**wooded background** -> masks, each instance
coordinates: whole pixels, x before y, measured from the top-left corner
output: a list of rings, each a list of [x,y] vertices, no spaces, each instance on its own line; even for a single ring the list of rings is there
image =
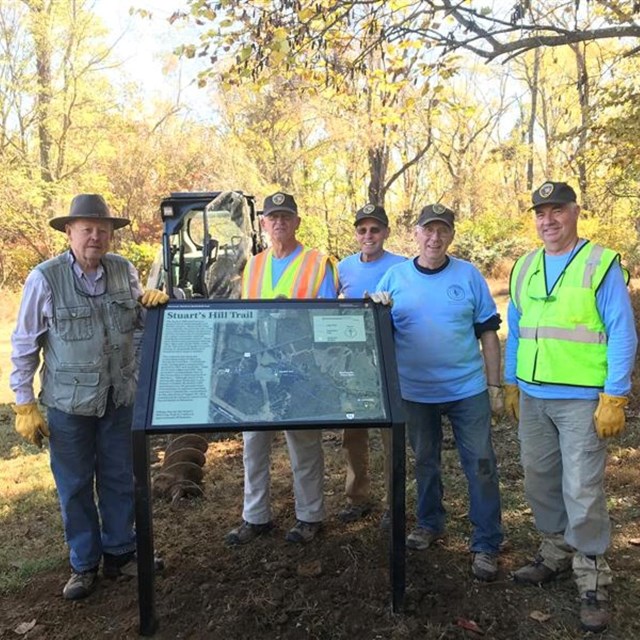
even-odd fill
[[[117,41],[98,18],[89,0],[1,0],[0,17],[0,287],[19,288],[31,267],[60,251],[66,238],[48,227],[48,218],[66,213],[71,197],[78,192],[102,192],[116,215],[130,217],[134,224],[119,233],[119,249],[144,271],[160,240],[159,200],[173,191],[240,189],[261,199],[278,188],[295,194],[303,217],[301,240],[341,257],[353,250],[352,213],[369,200],[385,205],[394,228],[390,248],[413,254],[412,226],[422,205],[441,200],[459,214],[454,253],[475,262],[488,275],[506,276],[514,258],[536,242],[529,206],[531,190],[547,179],[567,180],[577,189],[583,209],[580,234],[618,249],[634,274],[640,269],[639,233],[640,127],[640,2],[633,0],[571,0],[455,2],[448,0],[327,1],[323,0],[178,0],[166,29],[187,24],[185,42],[173,53],[175,64],[166,66],[167,84],[175,82],[176,69],[191,69],[198,86],[198,112],[209,109],[212,117],[206,125],[194,112],[193,97],[177,91],[166,103],[148,100],[139,86],[113,82],[121,57]],[[141,8],[133,12],[143,25],[160,18]]]

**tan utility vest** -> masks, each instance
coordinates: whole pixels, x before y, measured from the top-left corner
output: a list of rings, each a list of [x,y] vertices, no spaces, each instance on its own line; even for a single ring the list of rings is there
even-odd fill
[[[113,254],[108,254],[102,259],[106,280],[106,292],[94,297],[82,289],[73,270],[69,255],[65,253],[36,267],[44,276],[52,292],[53,314],[43,344],[44,363],[40,373],[42,383],[40,397],[43,404],[71,414],[87,416],[102,416],[105,412],[109,389],[113,388],[113,401],[116,406],[133,404],[136,385],[136,367],[133,339],[139,316],[139,305],[132,295],[129,280],[128,260]]]

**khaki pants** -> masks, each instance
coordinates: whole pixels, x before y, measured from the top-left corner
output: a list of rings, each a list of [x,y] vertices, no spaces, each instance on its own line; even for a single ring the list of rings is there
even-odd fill
[[[577,551],[567,544],[562,533],[545,535],[539,549],[539,554],[543,559],[545,565],[556,571],[564,571],[572,567],[575,581],[581,596],[590,591],[596,592],[598,599],[603,600],[609,599],[606,588],[612,583],[612,572],[603,555],[589,556]]]
[[[363,428],[357,429],[343,430],[343,447],[347,470],[345,488],[345,494],[350,504],[358,505],[367,504],[370,500],[369,449],[369,439],[368,430]],[[381,429],[384,457],[385,497],[385,509],[389,506],[391,468],[391,431],[387,429]]]

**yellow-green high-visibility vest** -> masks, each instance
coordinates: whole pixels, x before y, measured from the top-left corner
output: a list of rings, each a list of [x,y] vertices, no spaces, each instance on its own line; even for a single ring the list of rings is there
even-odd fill
[[[330,258],[315,249],[306,249],[302,247],[300,254],[288,265],[277,283],[273,286],[272,269],[272,250],[268,249],[251,258],[247,264],[243,273],[242,292],[242,299],[271,299],[279,297],[304,299],[316,297],[325,275],[327,268],[331,269],[336,291],[338,287],[337,271]]]
[[[516,374],[519,379],[531,383],[558,384],[591,387],[603,387],[607,372],[607,339],[605,327],[596,305],[596,293],[609,270],[616,262],[620,264],[620,255],[602,246],[586,242],[570,259],[551,290],[547,292],[543,249],[536,250],[520,258],[515,264],[510,277],[510,297],[520,316]]]

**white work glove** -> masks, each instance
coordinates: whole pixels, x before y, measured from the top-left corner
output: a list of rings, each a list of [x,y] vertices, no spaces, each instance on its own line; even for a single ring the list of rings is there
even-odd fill
[[[374,303],[381,304],[387,306],[393,306],[393,301],[390,293],[386,291],[377,292],[369,293],[365,291],[363,297],[371,299]]]

